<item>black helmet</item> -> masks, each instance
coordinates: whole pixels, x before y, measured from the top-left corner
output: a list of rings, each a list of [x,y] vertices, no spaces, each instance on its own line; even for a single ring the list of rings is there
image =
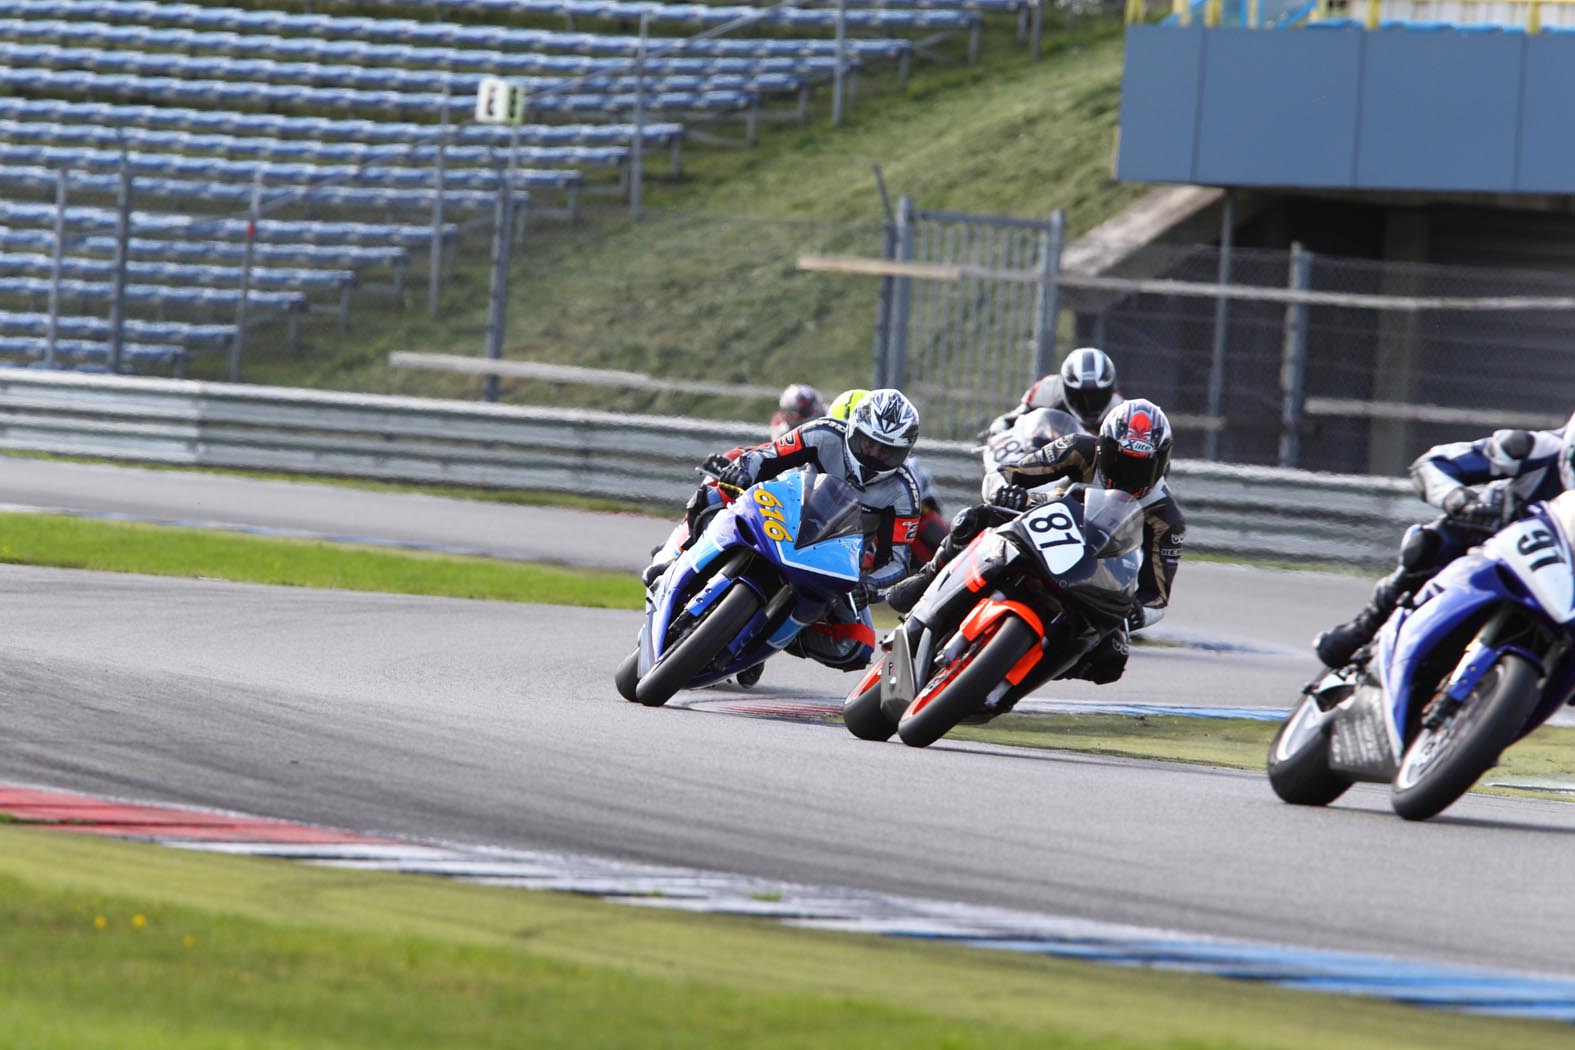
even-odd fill
[[[1106,418],[1099,431],[1096,468],[1106,487],[1120,489],[1138,498],[1147,493],[1167,472],[1174,438],[1167,417],[1157,405],[1145,399],[1135,399],[1123,403]]]
[[[1115,395],[1116,371],[1113,361],[1101,350],[1089,346],[1071,351],[1063,362],[1060,372],[1066,404],[1085,426],[1091,429],[1099,425],[1101,416],[1109,407]]]

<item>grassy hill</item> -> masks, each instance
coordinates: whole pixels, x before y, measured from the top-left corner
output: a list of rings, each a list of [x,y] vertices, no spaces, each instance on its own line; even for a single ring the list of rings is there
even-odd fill
[[[842,129],[817,110],[806,127],[765,125],[759,146],[744,150],[687,146],[682,177],[669,176],[665,158],[653,158],[645,218],[635,224],[623,209],[600,207],[574,228],[562,222],[536,224],[513,270],[506,356],[767,385],[805,379],[830,390],[868,382],[876,289],[872,279],[798,273],[793,260],[804,249],[878,253],[882,210],[871,167],[881,164],[892,196],[911,195],[921,207],[1040,216],[1064,206],[1075,233],[1098,223],[1139,196],[1142,188],[1112,182],[1110,168],[1122,56],[1120,26],[1091,23],[1077,32],[1050,35],[1042,62],[1031,62],[1004,26],[987,33],[981,61],[973,65],[919,65],[906,90],[889,77],[868,78]],[[411,309],[404,314],[359,310],[349,339],[315,336],[304,354],[256,354],[246,363],[248,381],[467,397],[475,396],[479,380],[388,369],[389,350],[480,354],[486,303],[485,244],[473,236],[438,321],[425,317],[422,272],[416,271]],[[739,407],[686,396],[648,395],[516,383],[504,385],[507,400],[736,415]]]

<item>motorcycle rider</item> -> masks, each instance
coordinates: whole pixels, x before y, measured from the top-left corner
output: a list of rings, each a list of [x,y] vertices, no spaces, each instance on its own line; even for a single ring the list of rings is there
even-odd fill
[[[1332,670],[1345,666],[1374,636],[1403,598],[1413,593],[1464,552],[1498,530],[1503,521],[1506,495],[1521,504],[1548,500],[1575,486],[1575,418],[1573,414],[1562,429],[1546,431],[1501,430],[1476,441],[1435,445],[1412,463],[1409,472],[1420,498],[1445,513],[1429,523],[1411,526],[1403,536],[1396,570],[1376,584],[1368,604],[1353,619],[1321,633],[1313,642],[1319,659]]]
[[[778,406],[770,421],[770,432],[772,440],[779,438],[801,424],[826,414],[827,407],[819,391],[809,384],[795,383],[786,387],[779,397]]]
[[[921,492],[906,462],[919,434],[919,412],[901,392],[890,388],[870,391],[852,410],[847,420],[821,417],[797,427],[774,441],[748,450],[734,461],[719,453],[707,458],[702,469],[716,480],[701,485],[688,507],[689,545],[723,504],[720,488],[735,492],[812,462],[819,471],[845,481],[861,494],[864,509],[879,514],[879,528],[866,544],[863,576],[848,596],[834,604],[823,621],[807,628],[786,650],[844,671],[866,667],[876,640],[868,606],[884,597],[884,590],[907,573],[920,518]],[[671,564],[658,561],[645,571],[648,586]]]
[[[1037,408],[1052,408],[1070,413],[1089,433],[1097,433],[1102,422],[1124,400],[1116,390],[1116,371],[1114,363],[1102,350],[1092,347],[1082,347],[1072,351],[1066,356],[1058,373],[1046,375],[1029,387],[1016,407],[993,421],[982,437],[986,438],[1010,428],[1022,414]]]
[[[919,564],[929,561],[951,527],[943,514],[935,480],[917,455],[910,455],[905,465],[919,486],[921,498],[921,517],[912,547],[912,562]],[[832,418],[847,421],[854,407],[870,392],[866,389],[852,388],[842,392],[831,402],[826,414]]]
[[[1037,500],[1020,483],[1040,484],[1061,479],[1125,491],[1138,499],[1144,514],[1143,560],[1135,602],[1124,628],[1112,633],[1063,676],[1104,684],[1116,681],[1124,672],[1129,650],[1129,632],[1160,622],[1167,607],[1184,542],[1184,518],[1165,479],[1174,440],[1168,419],[1158,405],[1142,398],[1124,402],[1106,416],[1097,436],[1082,433],[1067,435],[1002,468],[1013,482],[995,493],[990,502],[963,510],[954,520],[953,529],[929,563],[887,593],[890,607],[902,613],[909,612],[945,564],[963,550],[980,531],[1013,519]]]

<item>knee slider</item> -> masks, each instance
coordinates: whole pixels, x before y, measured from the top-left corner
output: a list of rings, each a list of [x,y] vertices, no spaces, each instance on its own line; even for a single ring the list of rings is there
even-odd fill
[[[1404,535],[1400,550],[1400,566],[1409,571],[1414,571],[1429,568],[1435,563],[1444,545],[1444,539],[1433,525],[1412,525]]]

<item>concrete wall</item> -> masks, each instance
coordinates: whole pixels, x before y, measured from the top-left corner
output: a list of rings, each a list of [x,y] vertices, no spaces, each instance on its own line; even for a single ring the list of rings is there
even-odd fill
[[[1171,26],[1134,26],[1128,31],[1117,176],[1134,181],[1340,189],[1575,194],[1575,34],[1484,33],[1421,29],[1314,29],[1273,31]]]

